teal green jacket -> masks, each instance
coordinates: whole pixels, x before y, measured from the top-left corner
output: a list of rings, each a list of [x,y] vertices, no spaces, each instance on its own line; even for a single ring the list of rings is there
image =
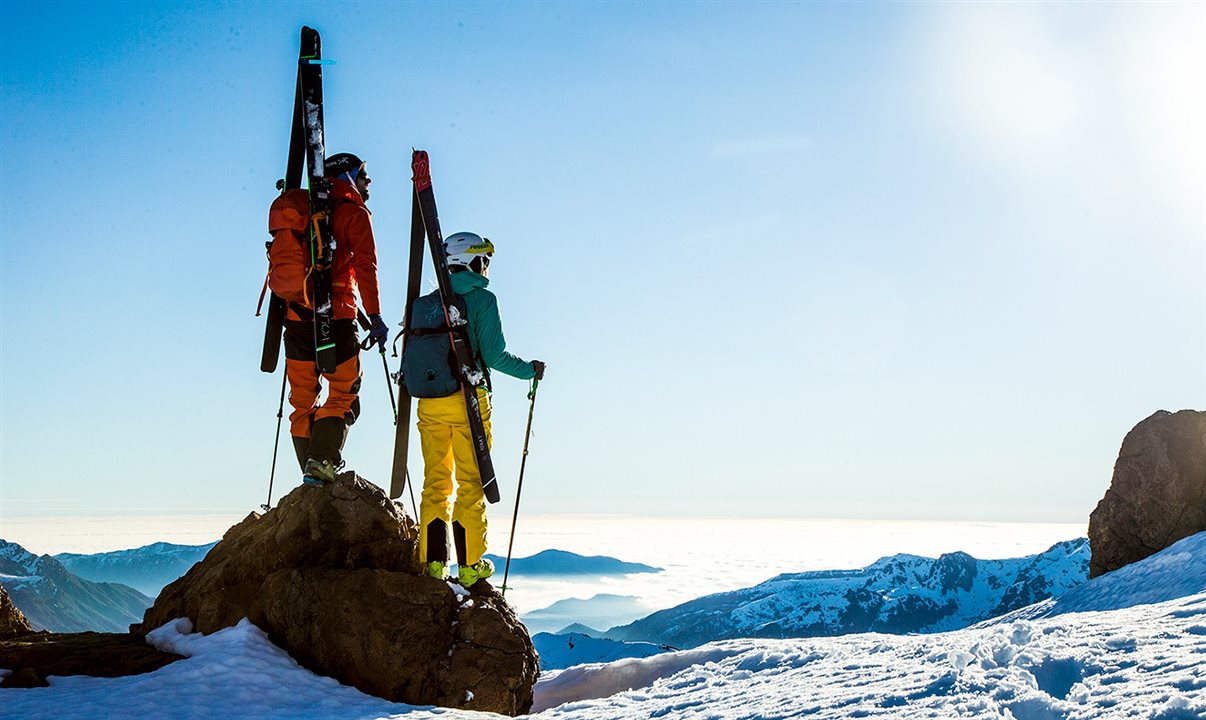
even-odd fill
[[[470,343],[474,356],[479,355],[488,367],[519,379],[532,379],[536,374],[532,364],[507,351],[496,295],[486,289],[489,279],[468,269],[451,275],[452,291],[464,298],[468,315]]]

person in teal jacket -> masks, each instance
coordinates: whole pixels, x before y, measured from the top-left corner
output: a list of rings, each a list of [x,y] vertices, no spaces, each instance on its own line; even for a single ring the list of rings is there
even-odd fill
[[[444,397],[419,399],[417,412],[424,466],[424,486],[420,508],[420,557],[429,575],[443,579],[447,577],[448,553],[447,529],[451,528],[458,563],[460,584],[467,587],[493,574],[493,564],[485,558],[487,525],[485,501],[471,439],[465,403],[458,392]],[[473,233],[456,233],[445,240],[453,292],[463,298],[468,316],[470,346],[473,353],[486,367],[520,379],[543,378],[545,364],[539,361],[526,361],[507,351],[497,299],[488,288],[488,267],[495,248],[491,242]],[[490,401],[487,387],[477,388],[482,419],[488,443],[492,442]]]

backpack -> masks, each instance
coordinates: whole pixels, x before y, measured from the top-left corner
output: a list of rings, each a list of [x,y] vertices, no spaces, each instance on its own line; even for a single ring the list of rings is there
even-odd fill
[[[415,298],[410,315],[411,325],[405,331],[406,339],[403,350],[402,365],[402,382],[410,395],[419,398],[437,398],[454,394],[464,381],[473,386],[488,382],[488,374],[471,367],[467,376],[458,369],[450,336],[451,332],[461,333],[468,344],[468,323],[465,321],[448,326],[440,293],[437,291]],[[458,295],[453,303],[462,318],[468,318],[464,300]],[[476,367],[486,368],[479,356]]]
[[[268,229],[273,239],[268,245],[269,272],[266,283],[272,292],[289,303],[307,307],[311,305],[308,295],[307,282],[310,269],[309,228],[311,218],[309,193],[303,189],[291,189],[283,192],[273,201],[269,212]]]

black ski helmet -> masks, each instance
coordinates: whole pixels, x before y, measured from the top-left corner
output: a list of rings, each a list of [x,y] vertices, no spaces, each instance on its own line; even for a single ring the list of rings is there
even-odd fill
[[[353,182],[364,163],[359,157],[351,153],[337,153],[326,158],[324,165],[324,174],[328,177],[337,177],[345,173],[349,174]]]

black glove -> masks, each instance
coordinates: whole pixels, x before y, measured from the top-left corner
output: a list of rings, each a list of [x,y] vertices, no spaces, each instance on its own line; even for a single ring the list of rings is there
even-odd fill
[[[372,344],[379,345],[381,353],[385,351],[385,346],[388,339],[389,329],[387,325],[380,314],[369,315],[372,325],[369,331],[369,338]]]
[[[543,378],[546,366],[544,362],[536,360],[532,360],[531,364],[534,370],[536,380],[542,380]]]

